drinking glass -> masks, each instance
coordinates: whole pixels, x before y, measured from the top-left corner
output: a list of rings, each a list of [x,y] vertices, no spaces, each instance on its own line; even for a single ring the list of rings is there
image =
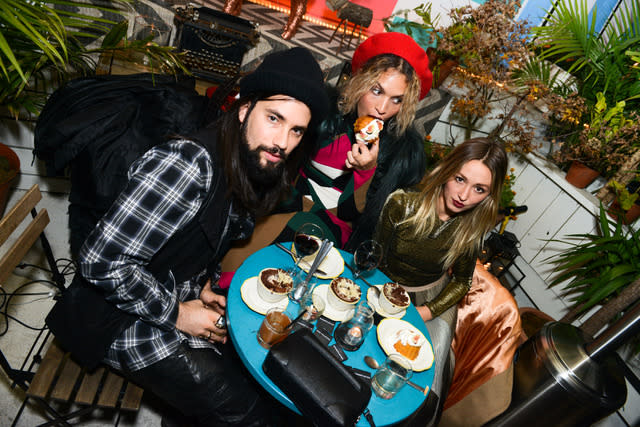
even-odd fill
[[[291,319],[287,315],[282,308],[275,307],[268,310],[257,334],[257,339],[260,345],[268,350],[273,345],[285,339],[291,330],[286,327],[291,323]]]
[[[389,399],[393,397],[411,377],[413,372],[409,360],[399,354],[393,353],[387,357],[385,361],[375,372],[371,380],[371,385],[374,392],[380,397],[384,399]]]
[[[368,332],[372,329],[374,321],[374,310],[364,301],[357,306],[355,313],[351,319],[345,322],[341,322],[335,333],[335,340],[346,350],[351,351],[355,351],[360,348],[365,339]]]
[[[315,253],[319,250],[321,242],[324,236],[322,228],[314,223],[305,223],[296,230],[294,238],[294,245],[297,259],[295,266],[296,266],[295,270],[298,270],[300,261],[305,257],[309,256]]]
[[[363,271],[370,271],[378,267],[381,261],[383,253],[383,249],[381,245],[374,240],[365,240],[357,247],[353,257],[354,263],[354,279],[358,279]]]
[[[325,300],[317,293],[310,293],[305,299],[301,301],[300,306],[300,313],[305,312],[302,317],[303,320],[310,322],[317,320],[323,313],[325,309],[326,305]]]

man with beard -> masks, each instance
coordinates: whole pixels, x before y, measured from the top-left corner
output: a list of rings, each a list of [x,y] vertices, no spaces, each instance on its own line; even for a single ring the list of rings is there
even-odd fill
[[[79,268],[83,278],[101,291],[107,301],[119,311],[123,326],[110,343],[103,361],[115,368],[199,425],[265,425],[267,413],[257,392],[245,376],[227,339],[224,317],[226,298],[215,289],[220,275],[219,262],[233,240],[245,238],[252,232],[255,218],[269,213],[287,192],[297,159],[307,147],[306,131],[323,118],[328,108],[321,69],[308,50],[302,47],[269,54],[259,67],[240,81],[240,99],[215,122],[190,137],[179,137],[153,148],[131,165],[127,186],[84,243],[79,255]]]

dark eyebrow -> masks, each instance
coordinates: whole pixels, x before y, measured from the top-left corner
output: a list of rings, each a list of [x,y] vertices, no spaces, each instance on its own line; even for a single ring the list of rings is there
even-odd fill
[[[266,109],[267,113],[269,113],[275,116],[280,120],[282,121],[286,121],[286,118],[280,113],[276,110],[267,107]],[[308,127],[302,126],[297,126],[293,128],[293,129],[297,131],[301,131],[302,133],[306,132],[307,128]]]
[[[269,113],[279,118],[277,119],[284,120],[284,117],[278,111],[267,107],[265,110]]]

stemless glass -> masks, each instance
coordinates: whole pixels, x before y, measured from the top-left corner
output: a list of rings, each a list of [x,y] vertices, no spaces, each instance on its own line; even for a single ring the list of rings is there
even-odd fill
[[[363,271],[369,271],[375,269],[381,262],[383,254],[383,249],[381,245],[374,240],[365,240],[357,247],[353,257],[354,263],[354,279],[358,279]]]
[[[322,228],[314,223],[306,223],[297,228],[294,238],[294,245],[297,259],[295,266],[296,266],[295,271],[298,271],[300,261],[304,258],[317,252],[319,248],[324,235]]]
[[[371,385],[374,392],[380,397],[384,399],[390,399],[406,384],[411,377],[413,372],[410,363],[406,358],[399,354],[394,353],[388,356],[384,363],[380,366],[374,374],[371,380]]]

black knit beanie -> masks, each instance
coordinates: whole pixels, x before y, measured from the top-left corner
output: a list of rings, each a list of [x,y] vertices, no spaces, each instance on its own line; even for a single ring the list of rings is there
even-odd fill
[[[252,93],[267,93],[288,95],[306,104],[312,112],[312,120],[317,123],[323,120],[328,111],[328,98],[324,86],[323,75],[319,65],[308,49],[300,47],[296,47],[288,50],[275,52],[266,56],[263,61],[254,72],[242,78],[240,82],[240,95],[245,96]]]

